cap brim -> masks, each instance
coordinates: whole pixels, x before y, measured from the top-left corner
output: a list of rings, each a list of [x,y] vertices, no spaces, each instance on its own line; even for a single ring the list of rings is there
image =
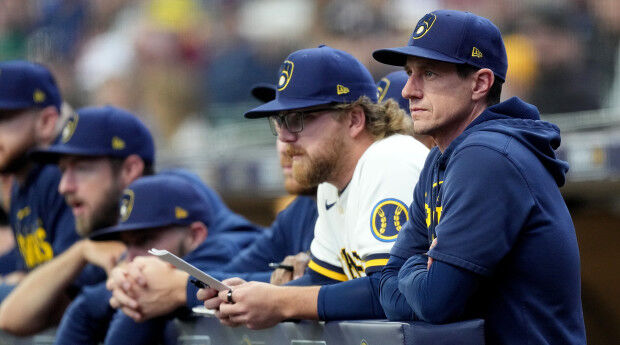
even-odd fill
[[[166,222],[143,222],[139,223],[130,223],[118,224],[114,226],[101,229],[95,231],[90,234],[89,238],[96,241],[113,240],[118,239],[119,233],[123,232],[140,230],[149,229],[153,229],[170,226],[181,225],[187,225],[185,224],[174,223]]]
[[[30,158],[36,162],[44,164],[56,164],[61,157],[69,155],[82,156],[103,156],[103,155],[94,153],[85,148],[81,149],[73,147],[53,147],[41,150],[35,150],[30,153]]]
[[[253,97],[262,102],[268,102],[274,100],[276,97],[276,88],[274,85],[266,83],[259,83],[252,87],[251,93]]]
[[[405,66],[408,57],[413,56],[435,60],[458,64],[464,64],[465,62],[438,52],[436,51],[414,46],[403,46],[405,47],[390,48],[377,50],[372,53],[373,58],[379,62],[390,65],[399,66]]]
[[[276,114],[282,111],[292,110],[305,108],[314,106],[330,104],[334,102],[330,100],[317,100],[295,99],[281,97],[280,99],[276,99],[251,110],[244,114],[244,118],[252,119],[266,117]]]

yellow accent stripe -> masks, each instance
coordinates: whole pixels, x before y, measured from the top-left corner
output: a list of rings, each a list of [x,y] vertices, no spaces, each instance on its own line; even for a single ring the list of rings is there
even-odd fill
[[[315,262],[311,260],[308,265],[309,268],[329,278],[340,281],[347,281],[348,277],[344,274],[332,271],[319,265]]]
[[[374,259],[366,261],[365,264],[366,267],[384,266],[387,264],[388,260],[387,258],[383,259]]]
[[[434,183],[432,187],[436,187],[438,183]],[[439,184],[441,184],[445,181],[439,181]]]

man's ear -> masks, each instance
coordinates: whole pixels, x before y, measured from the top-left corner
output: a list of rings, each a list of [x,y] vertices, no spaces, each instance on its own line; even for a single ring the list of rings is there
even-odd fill
[[[473,78],[472,95],[472,100],[477,101],[481,100],[486,98],[494,82],[495,77],[493,73],[490,69],[484,68],[477,71],[473,74],[474,80]]]
[[[145,164],[141,157],[135,154],[132,154],[125,158],[122,165],[120,175],[119,177],[124,189],[131,183],[143,175],[144,171]]]
[[[35,124],[35,140],[38,145],[43,147],[47,146],[52,143],[56,136],[56,126],[59,118],[59,114],[55,106],[49,106],[40,110],[37,118]]]
[[[364,110],[361,106],[357,105],[352,108],[349,112],[349,131],[352,138],[354,138],[364,131],[365,128],[366,118]]]
[[[204,223],[199,221],[197,221],[190,224],[190,235],[186,239],[190,243],[186,243],[189,249],[188,252],[192,251],[198,247],[202,243],[205,241],[208,235],[208,229]]]

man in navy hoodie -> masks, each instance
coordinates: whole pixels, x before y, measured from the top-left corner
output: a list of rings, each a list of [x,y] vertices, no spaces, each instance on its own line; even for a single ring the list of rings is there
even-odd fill
[[[500,32],[489,20],[466,12],[440,10],[425,15],[414,29],[407,46],[375,51],[372,56],[380,62],[404,67],[410,77],[402,92],[409,100],[415,133],[431,135],[438,146],[430,152],[415,190],[408,223],[401,230],[381,277],[380,299],[387,316],[393,320],[422,320],[438,324],[473,317],[485,318],[487,344],[586,344],[580,292],[580,269],[578,247],[573,223],[559,190],[564,183],[569,164],[558,159],[554,151],[560,144],[559,128],[553,124],[540,121],[537,108],[516,98],[498,103],[507,68],[507,59]]]

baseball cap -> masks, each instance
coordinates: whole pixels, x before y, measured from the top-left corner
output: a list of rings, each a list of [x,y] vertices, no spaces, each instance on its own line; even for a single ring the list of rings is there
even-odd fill
[[[377,99],[377,93],[375,83],[366,67],[350,54],[321,44],[318,48],[303,49],[291,53],[281,65],[276,90],[275,99],[245,113],[245,118],[255,118],[266,117],[278,112],[283,111],[336,103],[352,103],[362,96],[367,96],[375,103]]]
[[[90,235],[91,239],[100,240],[106,240],[114,238],[121,232],[146,229],[151,229],[172,226],[185,226],[199,220],[209,226],[213,217],[210,206],[206,198],[188,181],[178,176],[166,174],[150,176],[142,177],[132,182],[124,192],[119,205],[119,216],[117,225],[95,231]]]
[[[258,83],[253,85],[251,91],[252,96],[258,100],[264,103],[274,100],[276,96],[276,86],[272,84],[266,83]]]
[[[507,59],[505,47],[499,29],[489,20],[471,13],[452,10],[438,10],[427,14],[419,20],[410,37],[407,46],[377,50],[373,52],[373,57],[378,61],[389,65],[404,66],[408,56],[414,56],[457,64],[466,64],[481,68],[489,68],[500,80],[505,80],[507,68]]]
[[[0,62],[0,109],[7,110],[11,110],[31,108],[41,108],[53,105],[60,112],[62,101],[56,82],[50,71],[44,66],[31,62],[20,60],[8,61]]]
[[[407,73],[403,70],[394,72],[388,74],[377,83],[378,97],[378,101],[383,102],[392,99],[398,103],[401,109],[403,109],[408,114],[410,113],[409,104],[409,100],[402,97],[402,91],[408,79]]]
[[[47,149],[34,151],[31,156],[34,160],[45,162],[55,162],[62,155],[97,156],[106,156],[124,158],[132,154],[138,154],[144,161],[152,164],[154,160],[154,144],[153,139],[148,129],[136,116],[125,110],[111,106],[82,108],[70,117],[62,130],[60,139]]]

